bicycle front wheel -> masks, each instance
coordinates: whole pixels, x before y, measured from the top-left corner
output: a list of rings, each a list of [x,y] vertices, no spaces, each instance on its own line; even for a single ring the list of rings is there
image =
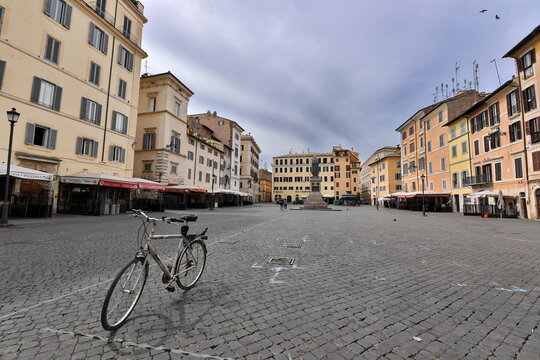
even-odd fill
[[[194,240],[187,246],[184,249],[176,262],[174,272],[177,276],[176,280],[179,287],[185,290],[192,288],[200,278],[205,267],[207,250],[203,241],[199,240]]]
[[[135,307],[143,291],[148,275],[148,263],[145,257],[136,257],[125,266],[118,274],[112,283],[106,295],[101,314],[101,321],[103,328],[110,331],[117,329],[125,323],[128,317]]]

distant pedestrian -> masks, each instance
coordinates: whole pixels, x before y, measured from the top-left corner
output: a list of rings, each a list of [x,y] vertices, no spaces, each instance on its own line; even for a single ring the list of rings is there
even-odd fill
[[[284,206],[284,210],[288,209],[287,208],[287,201],[284,201],[283,206]]]

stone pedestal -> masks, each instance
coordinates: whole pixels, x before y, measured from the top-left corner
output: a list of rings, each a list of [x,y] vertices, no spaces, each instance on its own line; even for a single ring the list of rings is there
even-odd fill
[[[322,180],[319,176],[311,176],[311,190],[309,195],[303,207],[299,208],[305,210],[325,210],[329,209],[327,204],[324,200],[322,195],[320,191],[320,184]]]

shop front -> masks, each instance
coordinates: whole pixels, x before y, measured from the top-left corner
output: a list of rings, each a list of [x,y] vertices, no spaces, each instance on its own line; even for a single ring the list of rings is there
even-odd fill
[[[164,190],[163,199],[164,197],[164,206],[166,209],[179,210],[183,210],[189,208],[208,208],[211,200],[206,189],[181,185],[175,185],[173,186],[167,186]]]
[[[8,196],[9,202],[9,217],[50,217],[52,213],[54,193],[54,176],[51,174],[15,165],[10,165],[9,190]],[[5,163],[0,163],[0,189],[2,189],[0,196],[0,200],[4,202],[4,192],[6,177],[6,169],[7,167]]]
[[[166,189],[166,185],[145,179],[139,178],[129,179],[137,183],[137,189],[134,190],[132,194],[131,204],[130,208],[151,211],[163,212],[165,208],[164,195],[163,191]]]
[[[519,217],[517,197],[505,194],[501,191],[482,190],[468,195],[464,200],[464,215],[475,215],[485,217],[496,217],[515,218]]]
[[[438,193],[430,191],[426,191],[424,192],[419,192],[403,193],[398,196],[396,207],[400,209],[405,209],[415,211],[422,211],[422,206],[425,206],[425,211],[436,212],[452,212],[452,207],[451,194],[447,193]]]
[[[129,209],[131,196],[131,191],[138,188],[138,183],[132,179],[125,179],[110,175],[100,174],[83,174],[71,176],[60,176],[60,190],[57,213],[89,215],[110,215],[124,213]]]

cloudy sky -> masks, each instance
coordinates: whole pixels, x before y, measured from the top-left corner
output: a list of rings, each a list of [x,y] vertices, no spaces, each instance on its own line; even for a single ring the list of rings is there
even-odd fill
[[[459,63],[457,81],[463,86],[463,80],[472,81],[472,61],[479,63],[479,88],[487,93],[498,87],[497,73],[491,60],[496,60],[502,83],[514,74],[514,61],[500,57],[540,23],[540,1],[536,0],[206,0],[145,0],[145,14],[149,21],[144,28],[143,47],[148,53],[148,72],[153,73],[171,71],[195,93],[189,104],[189,113],[198,113],[210,110],[235,121],[254,136],[262,151],[263,166],[275,156],[293,152],[313,151],[327,152],[335,145],[356,149],[363,161],[379,147],[399,144],[399,136],[394,130],[420,108],[433,103],[436,86],[447,83],[451,92],[455,63]]]

